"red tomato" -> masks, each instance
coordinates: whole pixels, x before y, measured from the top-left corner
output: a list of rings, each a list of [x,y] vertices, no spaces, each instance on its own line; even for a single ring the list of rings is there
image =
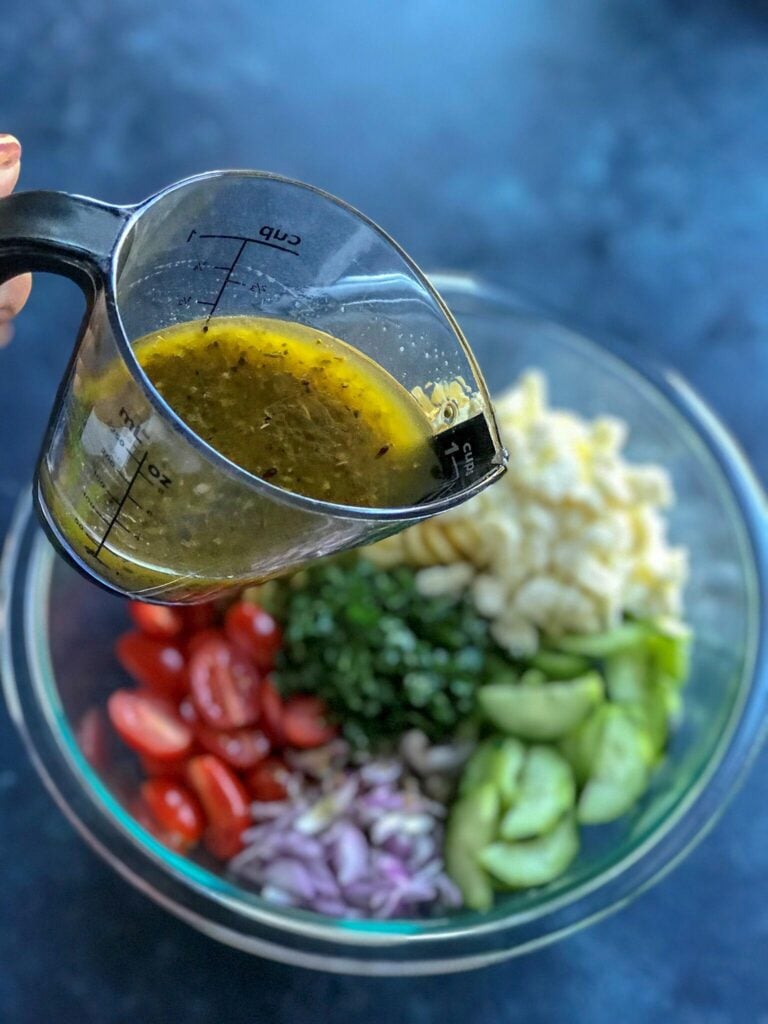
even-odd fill
[[[225,630],[229,639],[251,657],[259,669],[264,672],[270,671],[274,666],[275,657],[281,646],[282,636],[280,628],[273,617],[258,605],[242,601],[234,604],[228,609],[225,618]]]
[[[255,800],[263,802],[284,800],[287,795],[285,780],[287,773],[286,765],[279,759],[274,757],[268,757],[246,775],[246,784],[249,791]]]
[[[169,697],[180,697],[188,691],[188,681],[185,661],[182,651],[176,644],[137,632],[130,632],[119,637],[115,647],[117,658],[123,668],[135,681],[159,694]]]
[[[215,628],[205,628],[192,634],[187,638],[185,646],[187,655],[189,658],[201,647],[206,645],[208,641],[214,639],[222,641],[226,639],[222,630]]]
[[[189,783],[202,804],[208,823],[204,839],[206,847],[216,856],[226,859],[236,854],[242,847],[241,835],[250,822],[248,793],[235,773],[220,758],[207,754],[194,757],[189,761],[187,771]]]
[[[267,737],[260,729],[249,727],[232,730],[216,730],[201,722],[195,730],[196,737],[204,748],[211,753],[216,755],[235,768],[241,770],[252,768],[269,754],[271,746]]]
[[[179,715],[183,721],[194,729],[199,723],[200,719],[194,704],[190,697],[185,697],[179,704],[178,709]]]
[[[166,639],[175,637],[183,631],[184,623],[179,609],[166,606],[149,604],[132,600],[128,606],[129,614],[137,627],[146,635]]]
[[[197,798],[184,786],[170,779],[154,778],[144,782],[141,787],[141,796],[157,822],[163,830],[178,836],[187,844],[193,844],[201,838],[205,827],[205,820],[203,811]]]
[[[217,619],[217,610],[214,604],[208,602],[207,604],[189,605],[177,608],[183,624],[184,631],[190,634],[196,633],[213,626]]]
[[[191,655],[189,673],[191,694],[196,708],[207,724],[220,729],[235,729],[255,723],[259,717],[259,699],[260,677],[254,666],[236,647],[225,640],[214,637],[196,647]]]
[[[151,778],[164,778],[182,781],[186,780],[186,760],[182,759],[167,761],[160,760],[146,755],[140,755],[139,757],[144,773]]]
[[[260,723],[273,745],[282,746],[285,741],[283,722],[283,716],[284,712],[282,699],[270,677],[262,680],[260,691]]]
[[[283,726],[287,745],[299,748],[315,748],[328,742],[336,735],[337,729],[327,721],[325,703],[319,698],[312,695],[295,695],[286,700],[284,706]]]
[[[177,715],[173,706],[166,701],[153,695],[126,690],[117,690],[109,697],[107,705],[110,719],[114,727],[125,743],[140,754],[166,761],[178,760],[189,752],[193,741],[192,731]]]
[[[100,708],[92,707],[82,716],[76,730],[76,739],[82,753],[91,766],[99,770],[103,770],[108,766],[110,759],[110,735],[104,714]]]
[[[136,796],[129,804],[128,809],[137,822],[148,832],[165,845],[176,852],[184,852],[188,845],[178,833],[169,833],[162,829],[141,796]]]
[[[218,829],[210,826],[204,834],[203,843],[210,854],[219,860],[226,861],[237,855],[243,849],[244,844],[241,838],[241,832],[236,832],[226,829]]]

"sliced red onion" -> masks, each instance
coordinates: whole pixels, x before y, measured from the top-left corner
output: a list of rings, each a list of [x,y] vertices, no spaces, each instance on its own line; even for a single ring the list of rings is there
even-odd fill
[[[333,827],[333,835],[329,837],[331,841],[331,864],[335,872],[340,886],[345,887],[357,881],[364,876],[369,866],[369,847],[364,834],[359,828],[348,821],[339,821]]]
[[[266,802],[258,801],[251,804],[251,815],[254,821],[263,821],[278,818],[291,808],[291,803],[287,801],[270,801]]]
[[[261,895],[267,901],[279,906],[295,906],[295,900],[291,894],[274,886],[268,884],[263,887]]]
[[[364,764],[359,771],[361,781],[368,786],[388,786],[395,782],[401,777],[403,770],[402,764],[394,760],[385,761],[375,760]]]
[[[258,889],[266,901],[339,917],[410,917],[443,912],[461,904],[459,893],[445,873],[441,857],[444,804],[425,796],[422,783],[406,772],[402,759],[380,758],[357,763],[334,743],[317,751],[292,753],[287,800],[253,804],[254,825],[244,833],[245,849],[230,862],[229,868],[242,882]]]
[[[306,866],[297,860],[286,858],[280,858],[269,863],[265,870],[265,884],[270,885],[299,898],[303,902],[311,901],[316,894],[316,888]]]

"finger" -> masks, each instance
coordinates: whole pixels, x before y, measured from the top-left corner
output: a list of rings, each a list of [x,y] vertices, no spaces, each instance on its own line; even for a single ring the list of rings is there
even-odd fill
[[[0,286],[0,344],[7,344],[13,332],[7,321],[17,314],[24,304],[29,294],[31,286],[31,278],[28,274],[7,282]],[[10,194],[17,182],[20,170],[21,145],[13,135],[0,133],[0,198]]]
[[[14,278],[0,285],[0,323],[9,320],[19,312],[27,300],[31,289],[32,279],[30,274],[25,274],[19,277]]]
[[[17,182],[20,170],[21,146],[18,140],[12,135],[0,133],[0,197],[10,194]]]

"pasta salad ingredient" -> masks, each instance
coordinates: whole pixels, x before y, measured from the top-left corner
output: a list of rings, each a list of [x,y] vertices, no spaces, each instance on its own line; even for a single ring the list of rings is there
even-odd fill
[[[425,795],[400,758],[370,759],[359,765],[349,758],[348,747],[314,751],[317,774],[297,767],[287,778],[287,800],[253,805],[254,824],[243,832],[244,850],[228,865],[232,876],[258,890],[270,902],[344,918],[418,917],[458,908],[462,899],[456,885],[446,874],[442,857],[444,806]]]
[[[459,724],[474,713],[476,691],[506,659],[489,634],[486,621],[477,613],[468,597],[450,596],[425,600],[417,590],[414,571],[406,567],[384,572],[362,558],[316,564],[305,571],[295,585],[279,585],[276,613],[283,624],[283,644],[276,661],[275,679],[282,693],[314,693],[323,700],[354,747],[366,747],[388,739],[395,740],[410,729],[421,729],[432,741],[450,737]]]
[[[682,590],[687,574],[686,550],[668,544],[664,511],[674,500],[669,476],[660,466],[632,464],[623,454],[627,428],[621,420],[606,417],[590,420],[548,407],[544,377],[532,371],[495,403],[503,442],[510,453],[509,468],[501,482],[454,510],[419,524],[368,549],[367,556],[382,568],[407,564],[420,569],[416,584],[424,595],[458,594],[468,587],[477,610],[490,619],[493,636],[511,655],[532,655],[547,638],[599,632],[619,625],[626,615],[644,618],[680,615]]]

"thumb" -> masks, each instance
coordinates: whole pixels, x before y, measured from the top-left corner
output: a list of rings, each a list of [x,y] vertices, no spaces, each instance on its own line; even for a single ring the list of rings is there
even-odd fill
[[[11,339],[12,327],[9,322],[21,308],[28,297],[31,286],[31,277],[27,274],[7,282],[0,287],[0,347]],[[0,133],[0,198],[10,194],[17,182],[20,171],[21,145],[14,136]]]
[[[17,182],[20,170],[21,146],[19,142],[13,135],[0,133],[0,198],[10,194]]]

